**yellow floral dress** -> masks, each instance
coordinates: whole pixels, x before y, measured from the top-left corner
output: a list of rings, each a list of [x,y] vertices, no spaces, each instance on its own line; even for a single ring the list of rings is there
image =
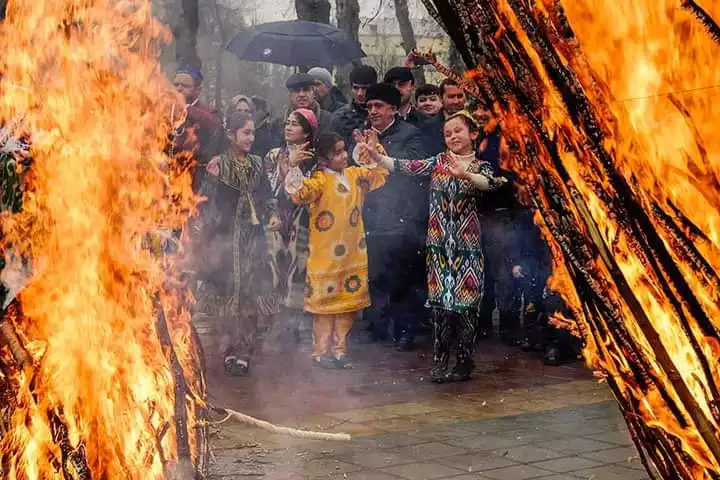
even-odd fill
[[[367,250],[362,212],[367,193],[384,185],[388,174],[387,170],[380,168],[348,167],[342,173],[326,169],[317,171],[309,178],[304,178],[300,170],[296,168],[291,170],[286,177],[286,190],[296,204],[307,204],[309,208],[309,250],[305,298],[305,310],[311,313],[323,315],[333,315],[360,311],[370,305]]]

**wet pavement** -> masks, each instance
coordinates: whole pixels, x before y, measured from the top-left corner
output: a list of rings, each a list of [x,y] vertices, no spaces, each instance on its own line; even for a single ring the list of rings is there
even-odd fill
[[[307,347],[253,359],[250,377],[234,378],[223,376],[219,358],[209,358],[211,402],[285,426],[323,432],[344,432],[353,435],[351,442],[332,442],[300,439],[275,434],[229,421],[213,427],[212,445],[215,458],[211,478],[219,480],[257,478],[274,480],[327,479],[387,480],[408,479],[500,480],[547,479],[633,480],[647,478],[616,405],[606,386],[598,384],[580,363],[558,367],[544,366],[539,357],[491,342],[481,342],[476,355],[477,371],[471,382],[435,386],[425,378],[430,361],[427,351],[399,353],[391,345],[353,345],[354,369],[339,371],[312,368]]]

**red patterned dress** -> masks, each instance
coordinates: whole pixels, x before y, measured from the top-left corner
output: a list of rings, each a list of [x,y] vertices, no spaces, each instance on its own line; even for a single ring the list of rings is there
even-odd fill
[[[437,309],[464,314],[470,310],[479,308],[483,295],[484,273],[484,260],[481,244],[481,231],[479,203],[482,199],[482,194],[471,182],[453,177],[446,169],[450,154],[442,153],[436,156],[422,160],[395,160],[395,169],[409,175],[430,177],[429,219],[426,243],[426,253],[428,292],[427,305]],[[468,172],[493,177],[493,170],[489,163],[473,157],[468,168]]]

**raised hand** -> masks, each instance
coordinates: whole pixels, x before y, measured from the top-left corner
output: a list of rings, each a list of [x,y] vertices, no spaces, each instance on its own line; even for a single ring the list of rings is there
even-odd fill
[[[458,161],[457,159],[450,157],[446,165],[447,172],[453,176],[460,179],[469,179],[468,170],[468,166]]]
[[[289,156],[288,160],[291,166],[295,167],[299,165],[304,161],[311,159],[313,157],[313,153],[308,150],[309,146],[309,142],[305,142],[296,149],[291,152]]]

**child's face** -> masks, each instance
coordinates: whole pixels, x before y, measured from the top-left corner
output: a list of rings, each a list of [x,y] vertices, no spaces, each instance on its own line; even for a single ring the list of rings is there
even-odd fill
[[[347,167],[348,163],[348,154],[345,149],[345,145],[344,141],[338,141],[335,145],[327,160],[327,168],[336,171],[341,171]]]

